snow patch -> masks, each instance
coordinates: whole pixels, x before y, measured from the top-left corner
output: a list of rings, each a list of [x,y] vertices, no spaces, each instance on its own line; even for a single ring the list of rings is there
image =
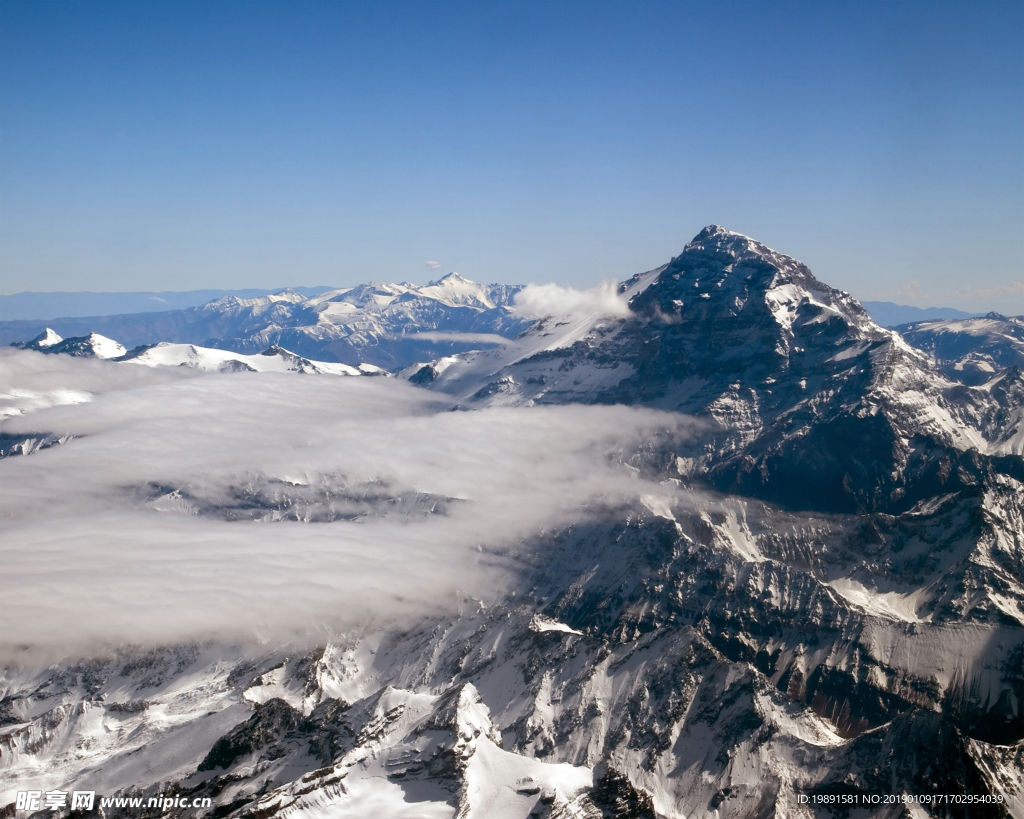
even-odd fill
[[[540,798],[564,806],[580,793],[593,787],[593,773],[590,768],[573,766],[567,763],[547,763],[503,750],[488,738],[481,738],[468,764],[466,774],[466,799],[469,808],[459,815],[469,819],[528,819]]]
[[[547,632],[559,632],[576,635],[582,635],[581,631],[576,630],[565,624],[540,614],[535,614],[530,622],[529,627],[532,631],[540,633]]]
[[[836,578],[827,584],[848,601],[872,615],[895,619],[910,623],[920,623],[925,621],[917,615],[918,607],[929,598],[927,588],[918,589],[908,595],[895,592],[881,592],[870,590],[854,578]]]

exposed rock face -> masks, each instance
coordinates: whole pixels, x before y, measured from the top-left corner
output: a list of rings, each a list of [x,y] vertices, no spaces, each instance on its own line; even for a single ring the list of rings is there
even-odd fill
[[[30,436],[0,433],[0,458],[21,455],[27,455],[55,445],[63,444],[70,440],[70,436],[45,433],[38,433]]]
[[[664,482],[667,497],[593,506],[583,521],[523,542],[517,594],[395,629],[337,637],[314,649],[249,653],[214,645],[174,647],[31,671],[9,668],[0,709],[0,761],[9,790],[37,781],[39,760],[49,763],[47,786],[95,787],[107,794],[179,794],[212,799],[215,809],[184,809],[182,815],[285,817],[368,815],[439,817],[736,817],[844,815],[818,796],[859,799],[849,816],[962,816],[951,803],[903,803],[902,798],[953,794],[975,798],[969,816],[1024,816],[1024,471],[1019,430],[1024,394],[1020,371],[1010,369],[978,388],[951,380],[897,334],[876,326],[852,298],[815,280],[803,265],[738,234],[710,226],[667,265],[623,284],[633,317],[542,321],[502,349],[435,361],[406,375],[461,407],[570,402],[627,402],[687,412],[706,422],[698,442],[660,440],[622,456],[623,467]],[[311,504],[278,484],[258,487],[262,505]]]
[[[229,521],[326,523],[340,520],[357,521],[372,517],[400,516],[406,518],[437,514],[444,515],[456,499],[416,491],[408,487],[396,486],[386,480],[354,480],[342,474],[313,475],[301,484],[259,474],[244,474],[224,480],[211,479],[201,483],[172,486],[151,483],[131,489],[134,500],[143,507],[161,512],[214,517]]]

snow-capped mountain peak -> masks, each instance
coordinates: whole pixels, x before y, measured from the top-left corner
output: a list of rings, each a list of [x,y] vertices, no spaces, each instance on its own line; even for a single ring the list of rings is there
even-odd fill
[[[780,327],[790,332],[802,311],[813,324],[827,321],[831,316],[842,317],[853,332],[860,336],[881,337],[880,330],[854,298],[821,282],[798,260],[774,250],[751,238],[713,224],[703,229],[663,270],[655,284],[636,297],[631,306],[638,312],[672,321],[694,311],[701,320],[716,319],[730,320],[755,303],[758,309],[764,305]]]
[[[245,355],[255,355],[276,344],[310,360],[358,366],[365,364],[396,370],[412,362],[496,344],[522,331],[531,322],[509,310],[519,286],[498,284],[480,285],[453,273],[429,284],[370,283],[323,292],[308,298],[292,290],[251,298],[227,296],[196,308],[147,316],[113,316],[95,320],[103,330],[136,347],[163,342],[190,344],[206,348],[218,348]]]
[[[62,353],[78,357],[109,359],[121,357],[126,353],[126,348],[118,342],[107,337],[94,332],[84,336],[63,339],[49,327],[44,332],[29,342],[19,343],[12,345],[24,349],[30,349],[50,353]]]
[[[569,400],[598,401],[611,399],[616,387],[633,383],[650,397],[659,384],[693,378],[686,371],[691,365],[704,373],[718,372],[717,382],[753,381],[752,388],[791,379],[796,358],[801,361],[799,369],[809,368],[813,358],[831,361],[826,370],[847,370],[874,346],[898,343],[893,334],[877,326],[854,298],[817,280],[805,265],[744,235],[714,225],[703,229],[669,264],[626,281],[619,289],[635,315],[617,318],[587,316],[540,322],[499,351],[468,354],[447,367],[433,388],[447,390],[465,400],[482,391],[488,400],[555,401]],[[601,360],[582,381],[579,365],[569,373],[563,358],[585,355],[584,350],[593,350]],[[505,370],[528,362],[531,374],[521,376],[537,387],[508,392],[508,385],[522,380]],[[672,355],[669,371],[651,372],[653,350],[661,357]],[[513,379],[490,391],[486,386],[507,376]],[[668,352],[679,345],[690,348],[685,354]],[[550,356],[548,365],[542,365],[537,356],[542,353]],[[692,404],[685,402],[675,406],[692,412]],[[594,369],[604,370],[597,378]]]
[[[63,341],[63,338],[48,326],[42,333],[31,341],[28,346],[39,349],[44,348],[51,347]]]
[[[169,366],[182,366],[197,370],[223,372],[293,372],[307,374],[323,374],[352,376],[383,374],[380,369],[363,363],[357,367],[342,364],[310,360],[281,347],[274,345],[256,355],[246,355],[223,350],[184,344],[161,343],[148,347],[139,348],[127,354],[120,360],[130,363],[152,367]]]
[[[439,279],[417,289],[419,295],[435,299],[451,305],[469,305],[485,309],[492,309],[497,306],[493,299],[489,288],[466,279],[454,271]]]
[[[642,404],[708,418],[719,430],[710,449],[717,451],[714,484],[723,490],[749,493],[801,508],[884,508],[892,504],[910,504],[914,494],[904,486],[917,468],[927,469],[929,447],[996,452],[1016,441],[1011,416],[979,409],[989,401],[987,394],[968,394],[933,368],[926,356],[909,345],[896,333],[879,327],[850,295],[818,280],[805,265],[746,236],[709,225],[663,268],[630,280],[620,288],[633,312],[629,317],[539,322],[502,349],[458,356],[408,371],[406,376],[450,395],[459,407],[551,403],[611,403]],[[872,479],[847,480],[848,470],[865,468],[854,463],[848,443],[851,436],[887,442],[871,459]],[[686,463],[699,472],[709,456],[704,452]],[[869,494],[844,490],[845,486],[874,484]],[[793,472],[786,479],[771,477],[776,469]]]

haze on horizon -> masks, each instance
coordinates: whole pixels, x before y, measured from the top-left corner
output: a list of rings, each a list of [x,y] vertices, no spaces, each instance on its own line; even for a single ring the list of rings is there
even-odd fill
[[[708,222],[722,224],[805,261],[819,278],[862,299],[1024,314],[1024,7],[1014,2],[796,3],[338,3],[289,2],[67,3],[0,1],[0,291],[160,291],[433,279],[451,269],[477,281],[546,282],[585,288],[663,264]]]

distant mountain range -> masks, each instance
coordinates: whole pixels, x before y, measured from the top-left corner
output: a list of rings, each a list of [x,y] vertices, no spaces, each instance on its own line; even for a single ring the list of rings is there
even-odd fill
[[[52,354],[64,354],[81,358],[96,358],[152,367],[182,366],[197,370],[224,372],[293,372],[305,374],[362,375],[387,375],[384,370],[369,364],[360,364],[357,368],[346,364],[311,361],[274,345],[257,355],[248,355],[193,345],[162,342],[152,345],[141,346],[130,352],[116,341],[95,333],[82,337],[63,339],[51,329],[47,329],[32,341],[12,344],[17,348]]]
[[[876,323],[883,327],[890,328],[909,323],[930,320],[959,319],[972,317],[982,314],[972,313],[948,307],[936,307],[922,308],[881,301],[862,301],[861,304]]]
[[[0,324],[11,321],[34,321],[64,318],[105,316],[119,314],[162,312],[198,306],[228,296],[250,299],[278,292],[283,288],[271,289],[246,289],[234,290],[204,289],[187,291],[135,292],[23,292],[0,296]],[[322,286],[318,287],[295,287],[291,289],[305,296],[313,296],[332,288]]]
[[[65,337],[80,338],[96,332],[131,348],[163,342],[182,343],[246,353],[259,352],[274,343],[311,358],[357,366],[364,362],[387,368],[399,368],[443,355],[467,351],[487,342],[500,343],[523,329],[528,323],[509,315],[508,303],[522,285],[478,285],[454,274],[427,285],[372,283],[346,289],[314,287],[279,290],[205,290],[151,293],[21,293],[0,298],[0,346],[32,339],[48,328]],[[968,318],[974,315],[952,308],[921,308],[871,301],[861,303],[880,327],[893,327],[919,321]],[[464,283],[465,293],[458,295],[453,283]]]
[[[338,288],[319,286],[283,288],[272,290],[261,289],[140,292],[24,292],[0,296],[0,343],[8,343],[4,339],[5,325],[10,322],[36,322],[60,319],[165,312],[198,307],[231,295],[241,299],[252,299],[292,291],[310,298]],[[886,328],[924,320],[965,318],[980,315],[948,307],[921,308],[882,301],[861,301],[862,305],[877,323]]]
[[[164,342],[188,344],[252,355],[275,345],[310,359],[358,366],[364,364],[396,370],[415,362],[503,343],[523,330],[531,321],[513,314],[509,305],[521,286],[500,284],[480,285],[452,273],[426,285],[373,283],[345,289],[329,290],[309,296],[292,289],[250,298],[228,295],[199,306],[176,311],[0,323],[0,345],[26,341],[50,329],[66,339],[88,337],[92,332],[114,340],[128,349]]]

